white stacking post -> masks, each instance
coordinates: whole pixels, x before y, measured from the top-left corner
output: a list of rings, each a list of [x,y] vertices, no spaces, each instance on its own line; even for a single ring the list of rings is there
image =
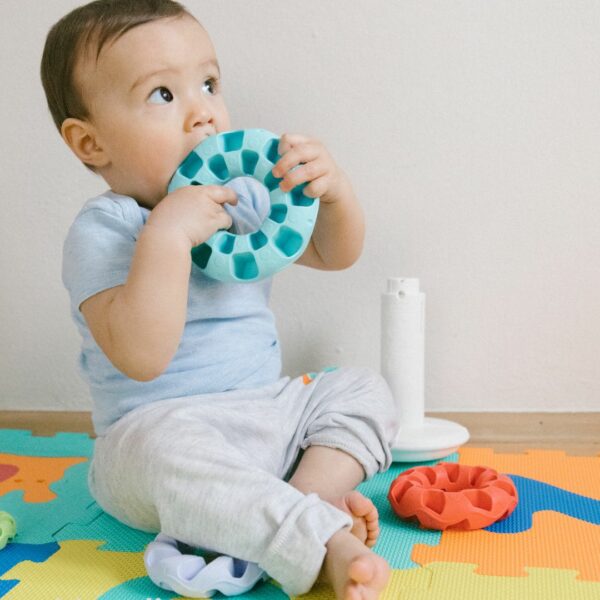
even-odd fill
[[[425,417],[425,294],[419,290],[419,280],[414,278],[388,278],[386,291],[382,294],[381,305],[381,373],[388,383],[395,400],[400,426],[392,451],[393,460],[399,462],[416,462],[438,459],[450,455],[469,439],[468,430],[459,424],[447,420]]]

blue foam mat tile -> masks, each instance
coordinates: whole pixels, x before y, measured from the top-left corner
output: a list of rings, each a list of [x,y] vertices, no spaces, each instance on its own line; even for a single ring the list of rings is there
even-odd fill
[[[7,594],[17,585],[19,584],[19,581],[15,580],[10,580],[6,581],[0,580],[0,598],[4,597]]]
[[[528,530],[532,527],[532,521],[533,513],[546,510],[555,511],[592,524],[600,525],[600,500],[577,494],[561,488],[537,480],[515,475],[509,475],[515,484],[519,498],[517,506],[510,516],[489,526],[485,530],[497,533],[518,533]]]
[[[61,548],[56,542],[44,544],[26,544],[11,542],[0,552],[0,577],[6,573],[18,563],[25,561],[38,562],[36,563],[44,562],[51,556]]]
[[[5,547],[0,553],[0,578],[9,571],[16,565],[24,561],[28,561],[40,563],[45,561],[60,549],[58,543],[38,544],[23,544],[12,542]],[[6,595],[16,586],[21,582],[18,580],[6,580],[0,579],[0,598]]]

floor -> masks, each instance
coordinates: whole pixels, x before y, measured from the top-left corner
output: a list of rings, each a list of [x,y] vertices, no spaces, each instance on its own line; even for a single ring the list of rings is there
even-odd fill
[[[440,538],[437,532],[409,530],[392,514],[385,491],[404,467],[393,464],[389,471],[361,484],[361,491],[375,500],[383,524],[378,552],[394,568],[385,598],[389,600],[405,597],[461,599],[465,598],[600,598],[597,558],[600,554],[600,513],[584,522],[574,511],[598,505],[598,459],[585,457],[600,456],[600,412],[596,413],[437,413],[430,415],[459,422],[471,431],[470,449],[460,450],[465,464],[486,464],[500,472],[514,474],[517,485],[526,486],[520,494],[521,516],[512,521],[521,527],[524,515],[529,514],[529,529],[509,529],[510,536],[484,531],[469,532],[470,544],[462,543],[464,532],[445,532]],[[50,547],[52,554],[42,559],[36,554],[24,554],[0,579],[19,582],[13,597],[30,600],[40,598],[156,598],[156,590],[146,575],[141,553],[151,538],[110,519],[93,503],[79,501],[87,479],[84,461],[49,489],[46,464],[44,478],[32,477],[17,485],[30,488],[29,480],[57,494],[56,502],[23,502],[20,497],[3,507],[21,522],[21,546],[31,553]],[[0,411],[0,429],[10,428],[32,430],[37,437],[66,431],[93,434],[89,412],[46,412]],[[280,591],[269,581],[254,598],[280,598]],[[549,459],[542,453],[520,454],[529,448],[565,450],[567,457],[558,452]],[[21,434],[9,435],[5,432],[0,434],[0,451],[9,452],[10,438],[29,437]],[[316,600],[332,597],[322,586],[306,597]],[[539,491],[549,490],[547,483],[558,487],[540,503]],[[34,444],[51,445],[54,439],[30,438]],[[99,547],[97,540],[106,540],[108,546]],[[573,494],[579,494],[579,504],[572,502]],[[82,578],[82,563],[89,569]],[[91,453],[91,442],[83,440]],[[566,496],[571,501],[559,505]],[[535,515],[536,527],[530,526]],[[92,510],[95,518],[88,522]],[[62,527],[56,525],[62,516]],[[484,449],[492,447],[495,454]]]
[[[453,420],[467,427],[471,434],[471,438],[467,446],[480,447],[490,447],[499,452],[521,452],[529,448],[552,449],[561,449],[572,455],[581,455],[594,456],[600,454],[600,411],[591,413],[432,413],[431,416]],[[93,429],[89,412],[0,411],[0,428],[23,429],[31,430],[35,435],[48,436],[60,431],[83,432],[93,435]]]

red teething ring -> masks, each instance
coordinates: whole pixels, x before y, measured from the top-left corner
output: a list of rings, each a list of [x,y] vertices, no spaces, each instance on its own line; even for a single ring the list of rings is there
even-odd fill
[[[452,463],[439,463],[439,465],[418,467],[407,470],[394,480],[389,489],[388,499],[394,511],[402,518],[416,518],[425,528],[444,530],[448,528],[467,530],[483,528],[510,515],[518,503],[517,489],[511,479],[505,475],[500,475],[493,469],[480,466],[469,466]]]

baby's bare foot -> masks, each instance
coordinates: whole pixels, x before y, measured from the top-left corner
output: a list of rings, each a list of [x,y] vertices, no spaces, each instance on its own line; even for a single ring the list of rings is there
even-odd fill
[[[390,575],[390,569],[386,561],[371,551],[347,530],[340,530],[327,543],[327,552],[324,563],[325,573],[334,590],[337,600],[376,600],[385,587]]]
[[[340,498],[329,500],[330,503],[351,515],[354,522],[351,532],[354,535],[363,543],[370,548],[374,546],[379,534],[379,529],[378,512],[372,501],[356,490],[349,492]]]

